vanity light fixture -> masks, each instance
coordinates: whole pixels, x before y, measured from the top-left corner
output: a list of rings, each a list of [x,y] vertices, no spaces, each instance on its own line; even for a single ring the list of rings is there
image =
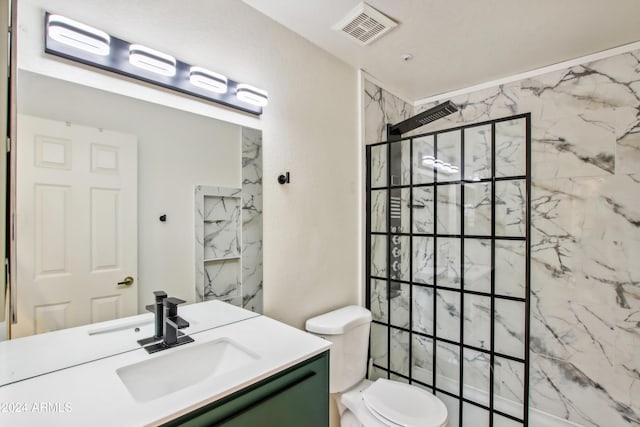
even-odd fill
[[[48,15],[47,26],[47,32],[48,36],[57,41],[66,45],[97,55],[104,56],[109,55],[111,39],[109,35],[105,32],[60,15]]]
[[[110,35],[102,31],[66,17],[46,12],[44,21],[45,29],[45,39],[44,50],[48,54],[155,85],[258,116],[262,114],[263,108],[268,102],[267,91],[232,80],[223,75],[202,67],[193,66],[163,52]]]
[[[228,80],[226,76],[206,69],[201,67],[193,66],[190,68],[189,79],[190,83],[205,90],[217,93],[226,93],[228,88]]]
[[[176,59],[169,55],[147,47],[137,44],[132,44],[129,48],[129,62],[135,66],[154,73],[169,77],[176,75]]]
[[[266,106],[268,102],[268,95],[266,91],[257,88],[247,84],[238,84],[236,94],[237,98],[244,102],[254,105],[262,107]]]

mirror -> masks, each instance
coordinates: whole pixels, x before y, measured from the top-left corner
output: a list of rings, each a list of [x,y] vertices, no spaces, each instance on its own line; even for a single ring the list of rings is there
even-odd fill
[[[18,321],[12,328],[13,338],[141,313],[152,300],[154,290],[163,290],[190,303],[212,298],[222,299],[257,312],[262,311],[262,197],[261,132],[252,129],[21,70],[18,75],[17,208],[16,214]],[[204,245],[204,253],[214,245],[238,245],[234,259],[208,258],[196,261],[197,245]],[[213,194],[211,203],[198,203],[197,185],[212,191],[238,189],[242,195],[232,204],[227,196]],[[223,212],[233,205],[243,214],[236,230],[225,229]],[[201,289],[196,291],[197,274],[204,275]],[[200,238],[196,231],[198,226],[204,231]]]

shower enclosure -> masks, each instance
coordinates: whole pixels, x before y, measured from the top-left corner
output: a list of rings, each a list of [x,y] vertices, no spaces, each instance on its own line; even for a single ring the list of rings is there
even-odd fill
[[[366,302],[373,315],[370,349],[373,364],[369,373],[371,378],[388,378],[413,384],[435,393],[448,407],[451,426],[477,427],[490,426],[528,426],[530,244],[530,114],[524,114],[370,145],[366,147],[367,169],[367,259]]]

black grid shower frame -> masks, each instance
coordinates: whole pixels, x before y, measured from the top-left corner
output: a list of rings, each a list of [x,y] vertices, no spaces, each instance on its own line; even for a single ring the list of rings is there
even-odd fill
[[[374,320],[372,323],[387,327],[387,338],[386,367],[373,363],[374,367],[385,372],[388,379],[393,375],[406,381],[456,399],[459,403],[459,422],[462,427],[463,419],[463,402],[489,411],[489,426],[494,426],[494,413],[528,427],[529,416],[528,399],[529,394],[530,270],[531,174],[531,113],[526,113],[427,133],[411,137],[367,145],[366,150],[367,163],[366,186],[367,191],[366,214],[366,307],[371,309],[371,280],[385,281],[387,293],[387,322]],[[460,234],[447,234],[437,233],[437,225],[434,219],[434,233],[413,233],[413,209],[409,209],[408,232],[390,232],[390,189],[409,189],[409,206],[413,206],[413,188],[434,187],[433,198],[433,218],[437,219],[437,188],[449,185],[460,185]],[[460,130],[461,140],[461,155],[460,180],[443,182],[437,181],[437,170],[434,169],[433,183],[413,184],[413,140],[433,135],[434,158],[437,154],[438,134]],[[525,119],[526,138],[525,175],[502,177],[495,177],[495,124],[519,119]],[[526,200],[525,213],[525,236],[495,236],[495,183],[503,181],[520,181],[525,181]],[[525,298],[495,294],[495,246],[498,241],[525,241]],[[494,347],[495,335],[495,300],[506,300],[522,303],[524,307],[524,359],[496,352]],[[520,363],[524,369],[523,392],[523,416],[520,418],[494,408],[494,366],[496,357]],[[466,184],[483,183],[490,183],[492,198],[491,235],[464,235],[464,188]],[[491,177],[478,180],[464,179],[464,129],[491,125]],[[491,240],[491,293],[464,289],[464,239],[478,239]],[[476,295],[491,298],[490,349],[480,348],[464,343],[464,295]],[[489,372],[489,406],[485,405],[464,397],[464,349],[471,350],[488,355],[490,359]],[[460,238],[460,270],[461,280],[460,289],[437,285],[437,238]],[[436,336],[437,320],[437,290],[460,292],[460,342]],[[459,350],[459,381],[458,394],[443,389],[436,383],[436,372],[437,346],[439,342],[455,345]],[[414,286],[433,288],[433,336],[413,330],[412,299]],[[413,240],[416,236],[433,238],[433,284],[413,282]],[[431,385],[413,378],[412,374],[413,334],[432,340],[433,373]],[[389,252],[390,240],[394,236],[405,236],[409,238],[409,262],[410,280],[391,279],[391,269]],[[409,329],[391,324],[391,299],[389,295],[392,281],[409,285]],[[390,176],[391,144],[401,144],[409,140],[409,185],[392,185]],[[409,337],[409,376],[391,369],[391,329],[407,333]],[[387,232],[371,232],[371,192],[376,190],[387,190]],[[372,276],[371,271],[371,235],[387,236],[386,277]],[[383,145],[387,146],[386,170],[387,187],[372,187],[371,176],[371,148]]]

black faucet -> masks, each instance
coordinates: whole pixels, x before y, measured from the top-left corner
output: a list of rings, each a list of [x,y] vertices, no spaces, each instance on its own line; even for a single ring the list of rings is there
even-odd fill
[[[183,303],[186,301],[173,297],[163,299],[163,304],[165,308],[165,314],[164,337],[163,341],[156,344],[145,347],[146,350],[150,353],[154,353],[166,349],[189,343],[195,340],[187,335],[179,336],[178,329],[189,327],[189,322],[183,319],[177,315],[178,305]]]
[[[162,291],[154,291],[155,303],[150,305],[144,306],[147,310],[155,314],[155,332],[153,336],[148,338],[143,339],[136,341],[142,346],[144,346],[158,341],[163,338],[164,320],[164,307],[163,303],[167,296],[166,292]]]

